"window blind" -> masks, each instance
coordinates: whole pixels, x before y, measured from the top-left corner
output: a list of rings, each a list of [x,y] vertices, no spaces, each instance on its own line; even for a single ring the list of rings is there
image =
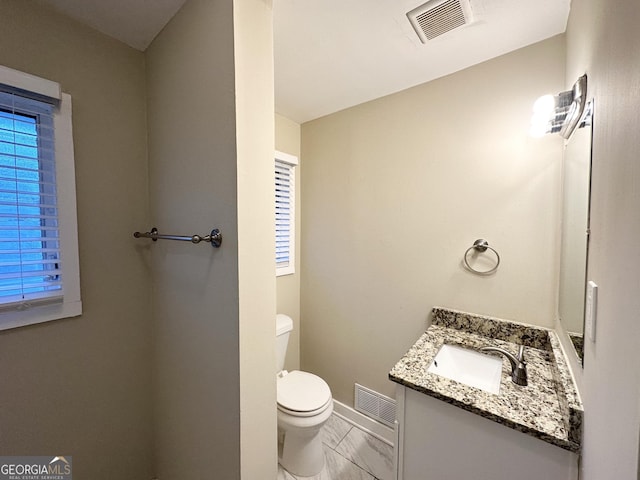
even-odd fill
[[[293,230],[293,210],[294,184],[293,165],[276,159],[275,162],[275,188],[276,210],[276,268],[283,268],[292,266]]]
[[[19,93],[11,91],[0,91],[0,309],[13,308],[26,304],[60,300],[62,296],[62,274],[60,266],[60,249],[56,192],[53,105],[40,99],[28,98]]]

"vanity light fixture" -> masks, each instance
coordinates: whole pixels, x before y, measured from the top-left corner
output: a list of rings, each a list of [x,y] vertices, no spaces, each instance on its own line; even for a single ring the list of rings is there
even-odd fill
[[[576,127],[584,111],[586,102],[587,77],[586,74],[579,77],[571,90],[561,92],[556,95],[546,95],[539,98],[534,104],[530,132],[532,136],[540,137],[548,133],[559,133],[563,138],[568,139]]]

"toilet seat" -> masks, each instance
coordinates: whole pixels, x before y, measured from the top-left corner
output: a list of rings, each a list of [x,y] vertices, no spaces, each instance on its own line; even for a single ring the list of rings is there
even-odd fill
[[[277,399],[278,409],[293,416],[311,416],[319,414],[326,409],[331,401],[331,392],[329,387],[323,379],[311,373],[299,371],[292,371],[278,376],[277,383]]]
[[[277,407],[278,411],[295,417],[310,417],[317,416],[327,410],[331,404],[331,400],[328,400],[322,407],[311,411],[306,412],[302,412],[288,409],[278,404]]]

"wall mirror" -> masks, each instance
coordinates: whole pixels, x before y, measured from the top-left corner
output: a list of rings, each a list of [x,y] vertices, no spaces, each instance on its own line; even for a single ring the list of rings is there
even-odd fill
[[[563,159],[562,232],[559,291],[558,298],[558,313],[561,322],[568,334],[580,361],[583,361],[585,297],[589,240],[589,224],[591,173],[592,132],[593,116],[593,99],[587,103],[582,117],[569,139],[565,143]]]

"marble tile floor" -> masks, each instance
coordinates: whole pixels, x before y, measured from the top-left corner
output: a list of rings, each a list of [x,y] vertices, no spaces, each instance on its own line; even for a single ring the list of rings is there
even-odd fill
[[[393,480],[393,447],[344,420],[334,413],[327,422],[321,432],[325,454],[325,467],[321,473],[313,477],[296,477],[279,466],[277,480]]]

